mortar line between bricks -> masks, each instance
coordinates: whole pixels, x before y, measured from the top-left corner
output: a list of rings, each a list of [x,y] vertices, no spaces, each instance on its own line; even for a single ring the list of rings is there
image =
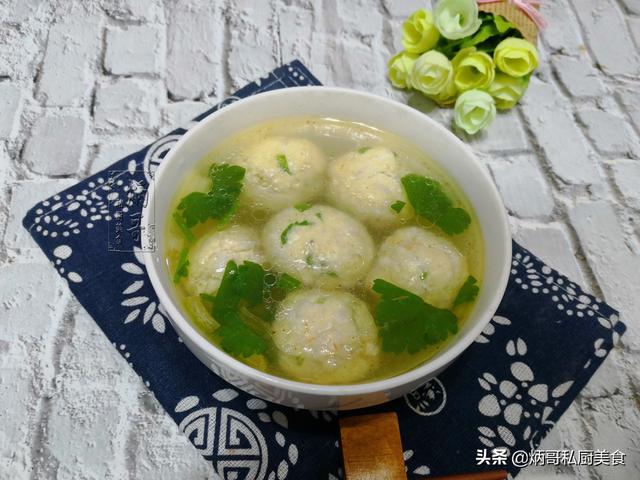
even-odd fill
[[[635,16],[627,7],[622,1],[623,0],[614,0],[614,1],[617,5],[623,17],[631,16]]]
[[[617,90],[612,97],[620,109],[624,116],[625,123],[631,126],[631,130],[635,133],[638,139],[640,140],[640,123],[637,127],[631,117],[631,113],[627,107],[623,103],[620,95]],[[640,85],[634,85],[633,88],[640,90]],[[640,155],[640,152],[637,153]]]
[[[600,289],[573,225],[569,220],[567,212],[579,202],[602,199],[608,202],[616,203],[617,212],[618,220],[627,237],[635,234],[634,239],[640,235],[640,231],[636,228],[631,235],[628,230],[633,226],[628,217],[633,208],[626,204],[613,174],[612,160],[599,154],[593,154],[593,160],[599,166],[598,172],[602,177],[603,192],[564,182],[556,176],[550,168],[549,159],[541,152],[540,147],[527,122],[522,121],[524,133],[532,149],[528,151],[519,152],[511,151],[487,150],[482,153],[494,157],[498,163],[508,161],[510,156],[522,154],[544,155],[535,160],[542,171],[543,179],[549,186],[554,203],[554,210],[548,222],[537,217],[533,218],[517,219],[518,224],[535,227],[547,225],[551,222],[556,223],[576,251],[577,261],[588,284],[594,285]],[[0,197],[7,200],[0,208],[0,218],[7,223],[10,198],[14,196],[13,184],[23,180],[36,182],[61,178],[78,178],[85,175],[96,159],[90,155],[86,156],[85,169],[65,177],[57,177],[30,171],[21,160],[26,140],[28,139],[34,116],[48,108],[36,99],[42,70],[34,71],[37,66],[43,64],[49,28],[48,24],[60,19],[53,6],[43,2],[44,7],[39,8],[37,18],[38,22],[47,21],[41,29],[31,35],[36,38],[36,60],[28,68],[27,78],[8,77],[9,81],[17,84],[21,88],[24,103],[21,109],[12,138],[6,141],[12,172],[4,184],[0,181],[0,187],[3,191]],[[115,134],[110,129],[96,130],[93,115],[96,87],[101,83],[109,84],[123,77],[103,71],[104,61],[99,59],[99,63],[91,61],[85,83],[90,94],[82,106],[87,109],[90,117],[85,140],[85,148],[94,152],[105,142],[118,142],[125,139],[148,135],[143,133],[120,130]],[[573,434],[567,430],[563,432],[562,439],[573,439],[575,443],[569,443],[570,447],[594,445],[601,448],[607,446],[600,443],[607,438],[594,426],[599,406],[596,400],[606,398],[605,396],[580,397],[576,401],[575,418],[568,419],[573,423],[566,425],[578,432],[580,438],[574,439]],[[142,472],[140,465],[137,472],[127,462],[136,462],[136,451],[128,451],[130,445],[141,451],[155,447],[147,444],[148,440],[143,430],[150,425],[148,419],[140,417],[137,430],[133,424],[131,418],[125,419],[127,431],[122,437],[122,442],[117,443],[118,452],[124,450],[125,457],[119,456],[115,459],[105,461],[118,462],[118,472],[127,465],[129,479],[142,475],[148,478],[156,472],[149,467],[149,472]],[[640,88],[640,83],[635,79],[622,76],[610,75],[603,70],[595,60],[589,42],[584,40],[589,38],[582,23],[575,13],[575,8],[572,3],[566,6],[567,14],[576,18],[576,34],[586,46],[586,54],[581,54],[571,48],[562,50],[560,54],[589,61],[594,64],[597,78],[604,83],[609,91],[614,91],[623,84],[631,88]],[[216,54],[216,60],[221,59],[221,68],[215,68],[215,78],[211,77],[211,82],[221,87],[225,94],[216,93],[218,99],[228,95],[233,87],[234,82],[238,83],[234,69],[238,61],[229,50],[231,42],[231,30],[223,14],[224,25],[215,36],[215,40],[221,42],[221,51]],[[559,73],[562,73],[549,58],[549,74],[547,80],[558,88],[563,100],[569,99],[569,107],[574,114],[574,124],[577,110],[591,108],[616,107],[606,102],[608,94],[586,99],[580,98],[572,98],[560,80]],[[64,409],[73,416],[74,406],[70,405],[61,398],[49,400],[35,396],[39,403],[33,402],[29,408],[29,423],[35,422],[34,411],[37,406],[37,413],[45,420],[39,424],[46,429],[51,422],[50,415],[56,416],[58,408]],[[380,0],[375,0],[370,4],[372,11],[377,9],[384,14],[382,30],[378,35],[379,39],[372,42],[380,48],[376,55],[385,55],[385,46],[391,53],[393,39],[389,19],[399,20],[399,16],[393,17],[387,6],[393,3]],[[327,0],[315,3],[311,8],[314,18],[318,16],[327,24],[319,26],[312,22],[313,30],[323,34],[330,28],[340,28],[343,24],[335,15],[335,2],[327,7]],[[19,262],[31,255],[30,250],[8,249],[5,243],[6,227],[0,226],[0,264]],[[334,73],[336,65],[331,63],[336,57],[336,45],[315,45],[312,40],[313,58],[327,66],[329,79]],[[271,35],[278,35],[274,39],[277,43],[274,57],[283,60],[283,52],[289,49],[289,41],[276,11],[275,16],[271,15],[268,21],[274,29]],[[618,404],[624,408],[639,408],[638,391],[634,386],[630,371],[625,368],[622,386],[631,384],[632,397],[627,390],[615,397],[625,401]],[[123,28],[150,22],[143,20],[129,20],[129,13],[117,13],[113,15],[125,15],[122,20],[115,19],[100,5],[103,21],[106,15],[108,24]],[[633,123],[630,110],[621,103],[621,99],[616,91],[614,99],[626,126],[632,128],[635,133],[640,136],[640,129]],[[561,470],[582,480],[603,478],[599,473],[569,468]],[[62,467],[58,473],[55,468],[47,469],[47,462],[41,459],[38,469],[42,476],[36,478],[55,478],[57,473],[63,474]],[[640,18],[630,13],[620,0],[613,0],[618,4],[614,7],[623,11],[627,32],[631,31],[629,18]],[[180,464],[176,453],[171,453],[162,468],[169,468],[169,476],[176,472],[175,466]],[[32,438],[27,445],[31,450],[34,459],[41,455],[35,446],[36,442],[41,446],[48,441],[45,434],[37,441]],[[131,402],[135,409],[142,403],[133,390],[124,397],[125,402]],[[628,345],[621,344],[618,348],[633,359],[637,358],[638,351],[631,350]],[[68,445],[74,454],[82,455],[85,451],[81,445],[74,442]],[[357,89],[362,85],[354,73],[349,79],[343,81]],[[66,339],[64,333],[57,329],[55,339],[59,347],[63,347]],[[67,366],[58,362],[65,356],[58,358],[57,375],[59,381],[65,381],[65,373],[58,370]],[[584,131],[584,126],[579,126],[580,135],[585,136],[588,147],[595,150],[594,144]],[[298,6],[297,2],[270,0],[276,2],[276,6],[293,4]],[[51,456],[50,466],[55,467],[56,451],[47,453]],[[158,104],[149,108],[160,110],[166,100],[161,98]],[[302,60],[313,69],[315,65],[303,54]],[[626,432],[624,445],[631,446],[629,432]],[[591,291],[598,296],[603,297],[601,292],[592,287]],[[169,437],[178,436],[177,430],[165,435]],[[219,2],[223,11],[229,1]],[[102,44],[99,48],[104,55],[106,45]],[[166,88],[166,78],[161,76],[162,85]],[[551,56],[554,52],[551,48],[546,48]],[[638,45],[633,38],[634,46],[638,50]],[[329,25],[334,19],[337,25]],[[609,285],[605,276],[604,285]],[[48,446],[58,447],[50,442]],[[104,20],[101,24],[104,33]],[[339,61],[349,62],[347,58]],[[74,469],[74,465],[70,464],[69,468]],[[167,18],[164,22],[172,20]]]
[[[585,255],[577,235],[568,218],[568,213],[562,201],[558,202],[562,190],[559,185],[560,180],[556,176],[545,154],[542,149],[536,136],[531,129],[527,120],[524,115],[521,108],[517,108],[517,114],[520,118],[528,138],[532,145],[535,153],[534,156],[544,158],[544,163],[539,160],[537,162],[542,168],[547,180],[551,179],[550,186],[550,190],[554,199],[554,211],[559,212],[555,220],[560,222],[565,226],[568,233],[570,241],[576,253],[576,259],[585,279],[589,284],[589,288],[593,293],[602,298],[602,290]]]
[[[275,33],[276,41],[276,45],[277,64],[281,66],[284,62],[283,60],[282,49],[282,45],[281,30],[280,17],[279,19],[277,4],[278,6],[278,0],[271,0],[271,6],[273,22]]]
[[[625,208],[620,208],[620,205],[625,206],[624,199],[617,194],[617,187],[609,170],[603,162],[605,156],[600,151],[585,131],[586,127],[580,119],[576,110],[577,105],[573,102],[570,92],[564,86],[560,79],[554,64],[549,59],[551,75],[550,82],[569,103],[573,117],[574,122],[578,125],[580,132],[598,160],[595,164],[598,172],[613,194],[613,198],[602,198],[612,205],[616,213],[618,223],[623,227],[625,222],[621,222],[621,211],[625,214]],[[598,289],[600,298],[605,298],[600,285],[594,273],[588,258],[583,250],[581,242],[570,221],[568,223],[573,243],[579,248],[575,251],[580,252],[579,264],[584,265],[588,270],[583,269],[584,273],[588,275],[588,280]],[[572,1],[568,1],[569,7],[577,20],[580,38],[587,48],[587,52],[590,62],[597,64],[594,60],[594,55],[586,38],[583,25],[576,11]],[[616,86],[620,85],[615,76],[608,74],[598,67],[597,72],[598,77],[611,78]],[[626,233],[624,241],[630,249],[629,240]],[[564,211],[564,216],[568,218],[568,212]],[[536,138],[531,131],[530,138]],[[603,110],[600,106],[596,104],[597,109]],[[620,110],[625,113],[625,108]]]
[[[591,148],[598,160],[596,166],[602,179],[608,185],[612,197],[602,199],[610,203],[616,214],[617,220],[623,231],[625,244],[632,252],[633,249],[629,242],[638,242],[638,235],[634,232],[631,239],[628,233],[624,231],[624,222],[620,221],[627,210],[624,198],[618,188],[610,168],[607,167],[606,160],[608,155],[601,151],[587,133],[587,127],[582,120],[579,115],[575,104],[571,102],[571,96],[569,91],[564,89],[559,77],[554,75],[554,68],[552,64],[551,70],[552,72],[552,82],[558,87],[560,94],[564,96],[570,103],[574,122],[578,127],[587,143]],[[604,72],[600,70],[597,74],[605,77],[609,76]],[[628,152],[626,157],[621,156],[619,157],[633,159],[634,157]],[[600,106],[596,104],[596,108],[602,111],[607,111]],[[587,257],[585,256],[586,263],[591,267]],[[622,114],[626,113],[626,109],[621,108]]]
[[[40,480],[48,470],[53,461],[56,473],[49,478],[56,478],[58,465],[53,458],[46,458],[49,454],[47,442],[47,428],[51,412],[51,404],[57,393],[56,380],[60,372],[60,361],[63,345],[72,333],[75,327],[75,302],[69,292],[65,290],[63,281],[59,298],[62,312],[57,318],[57,324],[50,342],[47,346],[47,355],[43,362],[50,362],[53,369],[49,379],[48,392],[43,385],[43,391],[39,397],[37,411],[35,418],[34,433],[30,444],[32,468],[31,480]]]
[[[611,78],[634,79],[634,77],[626,75],[615,75],[606,73],[604,69],[597,60],[597,58],[594,53],[588,35],[586,35],[585,28],[582,20],[578,14],[577,8],[574,4],[574,0],[568,0],[567,3],[572,13],[576,19],[578,26],[581,41],[585,47],[592,64],[596,66],[599,71],[606,76],[610,76]],[[627,22],[625,21],[625,25],[627,28],[627,35],[629,35],[628,26]],[[624,13],[619,10],[618,11],[624,19]],[[616,0],[613,1],[617,3]]]
[[[34,433],[30,441],[31,471],[30,480],[41,480],[46,477],[42,474],[50,468],[56,470],[47,477],[52,479],[57,478],[57,473],[58,466],[57,461],[52,461],[55,459],[47,459],[49,463],[45,462],[43,458],[47,453],[45,436],[46,428],[44,427],[48,422],[51,410],[51,399],[39,397],[37,402]]]
[[[229,51],[230,53],[231,34],[229,17],[230,13],[226,4],[222,9],[223,31],[221,50],[222,64],[222,81],[223,89],[221,98],[225,98],[231,94],[232,86],[232,82],[229,65],[230,59]]]

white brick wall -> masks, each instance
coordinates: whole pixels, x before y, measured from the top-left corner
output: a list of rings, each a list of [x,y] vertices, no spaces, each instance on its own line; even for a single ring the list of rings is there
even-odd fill
[[[106,48],[104,66],[107,72],[117,75],[152,74],[160,74],[164,66],[165,48],[164,26],[135,25],[123,28],[117,27],[108,27],[106,33]]]
[[[363,89],[408,102],[408,96],[389,87],[385,77],[385,61],[399,46],[399,26],[403,18],[425,2],[421,0],[181,0],[87,0],[79,3],[44,0],[5,0],[0,5],[0,319],[0,478],[64,478],[209,479],[213,474],[91,320],[76,303],[20,225],[23,214],[33,203],[104,167],[222,99],[228,93],[283,62],[299,57],[327,84]],[[542,64],[520,108],[499,116],[490,130],[475,137],[463,137],[487,164],[511,214],[515,237],[557,268],[620,309],[630,331],[543,445],[549,448],[619,448],[627,453],[627,467],[612,472],[601,469],[573,468],[528,470],[521,478],[629,479],[640,478],[640,421],[636,397],[640,388],[640,237],[640,2],[636,0],[553,0],[542,4],[550,25],[541,38]],[[434,111],[429,115],[450,126],[451,111]]]

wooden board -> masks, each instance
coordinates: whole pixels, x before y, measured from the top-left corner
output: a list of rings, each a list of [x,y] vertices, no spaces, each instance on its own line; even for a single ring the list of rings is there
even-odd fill
[[[347,417],[339,419],[342,451],[346,480],[407,480],[398,420],[395,412],[378,414]]]

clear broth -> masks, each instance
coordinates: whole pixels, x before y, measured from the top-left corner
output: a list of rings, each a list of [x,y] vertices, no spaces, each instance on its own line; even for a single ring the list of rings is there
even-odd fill
[[[395,135],[363,124],[329,118],[300,117],[283,119],[258,125],[234,135],[219,145],[203,158],[193,170],[186,173],[174,197],[170,214],[174,212],[177,205],[184,196],[194,191],[206,191],[209,187],[208,169],[212,163],[223,163],[236,164],[239,156],[244,154],[246,146],[272,136],[298,137],[313,141],[326,153],[329,162],[350,151],[365,147],[385,146],[393,151],[401,167],[402,175],[414,173],[435,179],[440,183],[455,205],[464,208],[471,216],[471,224],[463,233],[453,236],[446,236],[439,228],[416,216],[398,228],[417,225],[449,239],[466,258],[469,274],[474,276],[482,289],[484,265],[484,249],[482,233],[474,210],[464,194],[439,165],[434,162],[422,151],[410,143]],[[379,367],[368,376],[355,383],[362,383],[392,377],[408,371],[425,362],[446,346],[454,336],[445,341],[426,348],[415,354],[398,354],[381,351]],[[175,222],[169,219],[165,233],[165,250],[166,265],[170,274],[175,270],[181,249],[187,243]],[[251,226],[259,232],[271,215],[258,208],[241,205],[229,225],[243,224]],[[282,377],[297,380],[280,369],[276,362],[256,362],[250,357],[238,359],[265,372]],[[362,283],[346,290],[365,302],[373,316],[376,299]],[[212,220],[192,228],[196,240],[218,226]],[[368,230],[377,248],[396,228],[384,231]],[[460,328],[473,309],[473,302],[456,308]],[[199,323],[191,321],[201,334],[211,342],[217,344],[212,334],[201,327]],[[189,294],[180,283],[174,287],[183,304]],[[321,195],[310,202],[332,205]],[[188,310],[183,308],[185,315],[190,317]]]

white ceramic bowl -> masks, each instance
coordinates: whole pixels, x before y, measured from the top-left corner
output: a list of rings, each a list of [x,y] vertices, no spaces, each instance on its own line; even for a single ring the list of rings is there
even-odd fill
[[[222,378],[253,395],[280,404],[309,409],[352,409],[383,403],[410,392],[438,374],[454,360],[472,343],[492,317],[503,295],[509,275],[511,258],[511,240],[505,208],[486,169],[467,146],[450,132],[422,113],[405,105],[374,95],[353,90],[325,87],[299,87],[279,90],[261,94],[238,101],[210,115],[188,131],[165,157],[156,173],[143,214],[142,226],[148,231],[156,231],[155,250],[146,249],[145,262],[153,286],[175,329],[188,347],[201,361]],[[243,364],[209,342],[190,324],[179,306],[163,256],[163,237],[172,199],[185,174],[219,143],[235,133],[261,122],[302,115],[329,117],[363,123],[399,135],[420,148],[445,169],[466,194],[475,209],[485,240],[485,271],[480,293],[472,313],[453,340],[435,356],[421,365],[401,375],[378,381],[352,385],[326,386],[293,381],[271,375]]]

